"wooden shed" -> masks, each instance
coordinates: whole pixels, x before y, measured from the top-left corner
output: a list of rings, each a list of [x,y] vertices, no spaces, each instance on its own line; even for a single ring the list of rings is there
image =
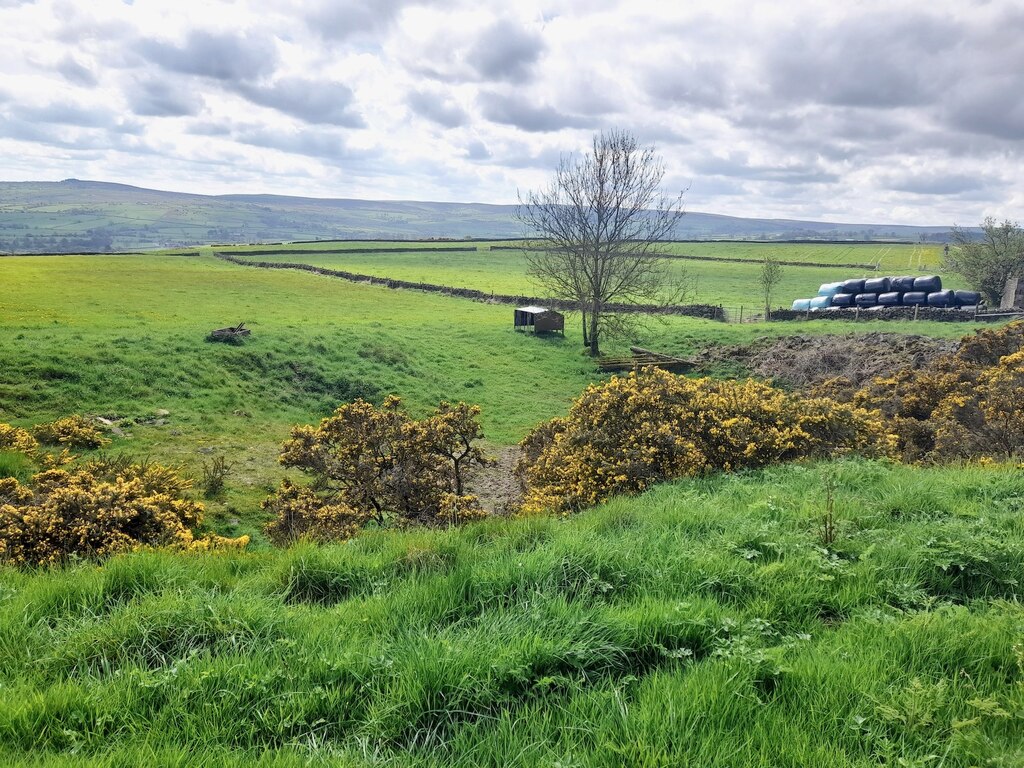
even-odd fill
[[[564,334],[564,317],[561,313],[538,306],[528,306],[514,309],[514,329],[526,331],[532,329],[534,333],[560,332]]]

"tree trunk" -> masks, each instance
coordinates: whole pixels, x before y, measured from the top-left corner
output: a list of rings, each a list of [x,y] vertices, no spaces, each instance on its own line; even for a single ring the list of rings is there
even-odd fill
[[[592,357],[596,357],[600,355],[599,344],[599,336],[598,313],[592,311],[590,315],[590,331],[589,342],[590,354]]]
[[[588,322],[587,312],[582,312],[582,322],[583,340],[583,344],[585,347],[589,347]]]

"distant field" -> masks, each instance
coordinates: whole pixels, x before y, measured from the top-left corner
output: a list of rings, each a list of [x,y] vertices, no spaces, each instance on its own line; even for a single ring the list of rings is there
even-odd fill
[[[783,267],[783,279],[774,292],[773,304],[789,306],[793,299],[814,295],[821,283],[873,274],[856,264],[881,262],[879,274],[917,272],[919,263],[935,272],[942,249],[930,246],[896,245],[751,244],[743,243],[675,243],[668,249],[671,254],[733,261],[666,259],[669,274],[690,287],[686,302],[720,304],[733,308],[759,306],[763,301],[758,294],[757,279],[761,261],[768,255],[782,261],[835,264],[821,267],[791,266]],[[516,295],[543,296],[543,288],[528,275],[524,254],[505,243],[481,243],[473,251],[424,252],[401,243],[325,243],[286,246],[218,249],[244,255],[254,250],[278,252],[251,257],[255,260],[300,263],[382,277]],[[386,253],[353,253],[368,247],[394,250]],[[420,244],[429,247],[468,247],[455,244]],[[312,250],[350,252],[315,254],[300,252]]]

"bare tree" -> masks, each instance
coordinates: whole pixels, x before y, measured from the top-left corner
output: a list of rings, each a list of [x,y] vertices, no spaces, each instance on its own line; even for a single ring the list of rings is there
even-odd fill
[[[599,356],[602,334],[613,331],[623,320],[607,310],[612,303],[657,303],[665,301],[672,283],[662,256],[663,242],[670,235],[682,213],[682,193],[673,199],[661,195],[660,186],[666,170],[653,146],[640,146],[637,139],[626,131],[615,130],[594,135],[591,150],[581,157],[563,156],[547,189],[521,195],[517,217],[534,238],[525,250],[529,271],[552,296],[577,304],[583,316],[584,343],[592,355]]]
[[[771,296],[775,287],[782,280],[782,266],[777,259],[772,256],[765,256],[761,268],[758,279],[764,297],[765,315],[765,320],[770,320],[770,314]]]
[[[961,275],[976,289],[981,292],[990,304],[999,305],[1007,279],[1016,274],[1024,273],[1024,232],[1018,224],[1008,220],[998,223],[993,217],[986,217],[981,225],[982,235],[979,239],[968,231],[956,226],[952,229],[952,247],[945,252],[944,263],[946,268]]]

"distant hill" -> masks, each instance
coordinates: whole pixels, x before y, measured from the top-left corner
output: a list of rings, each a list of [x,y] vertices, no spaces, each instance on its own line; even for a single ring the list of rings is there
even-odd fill
[[[71,179],[59,182],[0,182],[0,252],[63,252],[139,250],[215,243],[260,242],[325,239],[354,239],[505,238],[524,234],[513,216],[514,206],[490,204],[307,198],[275,195],[201,195],[152,190],[119,184]],[[949,228],[875,224],[847,224],[781,219],[752,219],[688,211],[674,234],[680,240],[738,239],[751,240],[807,239],[945,241]]]

